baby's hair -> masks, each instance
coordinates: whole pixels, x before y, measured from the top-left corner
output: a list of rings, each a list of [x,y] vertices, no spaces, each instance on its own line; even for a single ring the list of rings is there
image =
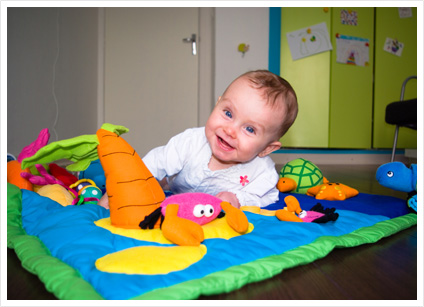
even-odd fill
[[[254,88],[259,89],[263,89],[268,103],[273,107],[279,107],[281,102],[285,109],[285,117],[281,124],[279,135],[281,137],[285,134],[292,125],[297,117],[298,109],[297,97],[295,92],[290,83],[281,77],[267,70],[257,70],[255,71],[250,71],[240,76],[239,78],[246,77],[252,83]]]

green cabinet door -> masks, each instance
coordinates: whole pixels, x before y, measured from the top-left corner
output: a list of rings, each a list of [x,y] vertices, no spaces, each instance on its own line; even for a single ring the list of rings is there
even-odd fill
[[[327,29],[330,30],[331,18],[331,12],[321,7],[308,8],[300,7],[291,7],[289,8],[282,8],[281,21],[281,46],[280,75],[288,81],[293,87],[297,95],[299,106],[299,111],[297,119],[286,135],[281,138],[282,147],[328,147],[329,109],[330,81],[330,52],[324,52],[293,61],[286,34],[295,31],[321,23],[326,21]]]
[[[388,103],[400,100],[401,88],[403,81],[409,76],[417,74],[417,9],[412,7],[412,17],[408,18],[400,18],[398,8],[394,7],[385,8],[376,8],[375,74],[374,106],[373,143],[373,148],[391,148],[393,144],[395,126],[385,123],[385,109]],[[398,139],[398,148],[417,148],[417,131],[407,128],[400,128]],[[383,47],[387,38],[396,39],[404,45],[401,57],[384,51]],[[417,98],[417,81],[414,79],[407,83],[405,95],[405,99]]]
[[[299,114],[294,125],[281,140],[283,147],[354,148],[370,148],[372,135],[373,63],[374,19],[374,8],[328,8],[317,7],[313,8],[282,8],[281,21],[281,75],[292,84],[297,94],[299,103]],[[322,22],[326,22],[332,45],[333,50],[317,54],[296,60],[292,59],[286,33],[309,27]],[[336,33],[347,36],[368,39],[368,54],[369,60],[367,66],[356,66],[347,64],[337,63],[337,46]],[[350,25],[342,24],[341,17],[341,10],[353,12],[357,15],[357,25]]]
[[[392,148],[395,127],[385,123],[385,109],[387,104],[400,99],[401,86],[404,79],[417,73],[417,9],[412,7],[412,17],[400,19],[398,7],[369,8],[365,7],[347,8],[302,8],[282,8],[281,21],[281,43],[280,74],[292,84],[298,96],[299,108],[299,115],[293,126],[281,140],[283,147],[332,148]],[[333,50],[294,60],[292,58],[286,33],[313,26],[322,22],[326,23],[331,39]],[[367,66],[359,66],[337,63],[337,43],[336,34],[367,39],[369,44],[369,60]],[[398,148],[417,148],[417,134],[415,130],[400,128]],[[383,50],[387,38],[395,39],[404,44],[402,55],[397,56]],[[348,25],[341,23],[341,10],[356,12],[356,25]],[[416,79],[408,83],[405,94],[405,99],[417,97]]]
[[[374,17],[374,8],[363,7],[349,8],[332,8],[332,22],[331,37],[333,48],[331,56],[330,83],[329,142],[329,148],[371,148],[372,132],[373,78]],[[356,23],[348,24],[342,22],[341,15],[356,16]],[[337,62],[338,52],[341,59],[347,59],[348,64]],[[341,42],[337,45],[337,33]],[[368,55],[368,62],[364,62]]]

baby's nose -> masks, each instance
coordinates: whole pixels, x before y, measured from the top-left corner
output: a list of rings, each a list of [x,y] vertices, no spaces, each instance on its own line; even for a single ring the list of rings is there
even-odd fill
[[[227,135],[233,138],[237,137],[236,136],[236,131],[232,125],[227,125],[224,130]]]

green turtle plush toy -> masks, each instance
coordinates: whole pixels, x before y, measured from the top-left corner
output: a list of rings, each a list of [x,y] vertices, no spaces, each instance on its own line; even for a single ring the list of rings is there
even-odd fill
[[[323,175],[321,171],[316,165],[311,162],[307,160],[302,158],[298,158],[289,162],[281,169],[280,174],[280,178],[277,184],[278,190],[282,192],[291,192],[303,194],[306,194],[308,189],[323,184],[324,180]]]

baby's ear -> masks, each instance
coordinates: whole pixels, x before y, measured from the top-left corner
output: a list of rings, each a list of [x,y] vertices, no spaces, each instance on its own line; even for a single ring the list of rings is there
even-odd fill
[[[279,141],[275,141],[271,143],[270,143],[264,150],[257,155],[260,157],[264,157],[268,155],[274,151],[280,149],[281,147],[281,143]]]

